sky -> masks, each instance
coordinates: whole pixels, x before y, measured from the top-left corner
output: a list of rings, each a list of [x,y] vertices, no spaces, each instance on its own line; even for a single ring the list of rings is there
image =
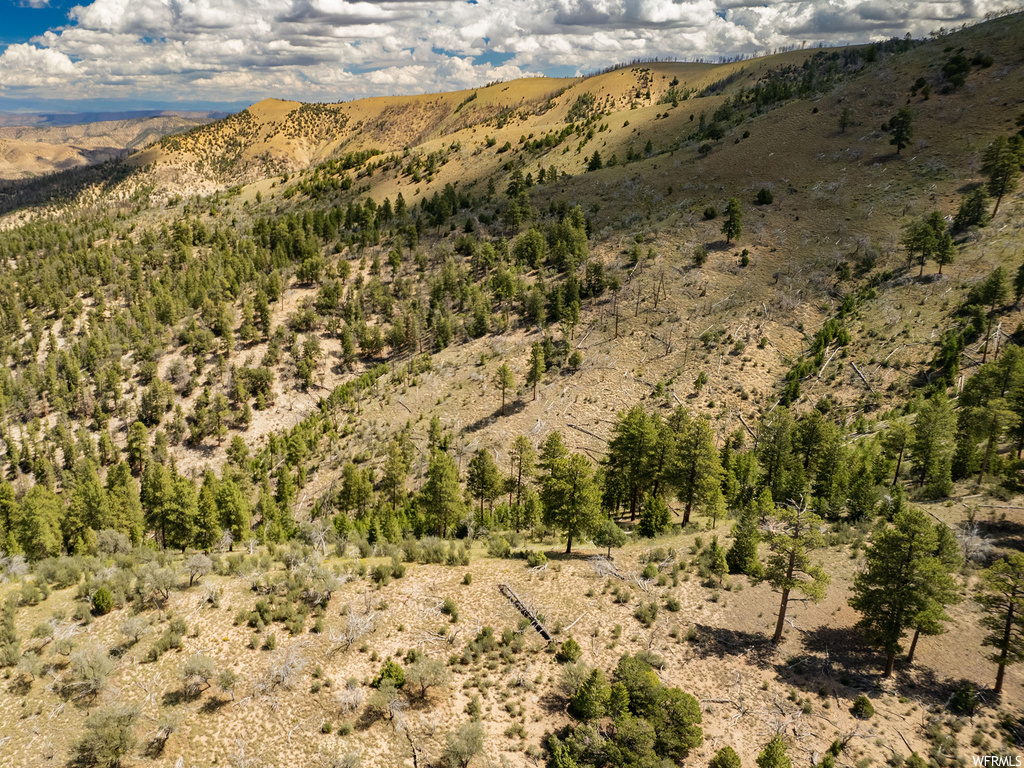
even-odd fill
[[[42,111],[153,108],[198,109],[237,108],[270,96],[308,101],[334,102],[367,96],[457,90],[524,76],[573,76],[638,58],[695,59],[761,53],[785,46],[860,43],[910,33],[916,37],[973,22],[1016,4],[1019,0],[461,0],[96,0],[78,3],[61,0],[0,0],[0,111]]]

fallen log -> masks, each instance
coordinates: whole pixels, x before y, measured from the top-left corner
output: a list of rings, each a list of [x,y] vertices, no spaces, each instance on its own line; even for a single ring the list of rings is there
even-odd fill
[[[552,637],[537,617],[520,599],[514,592],[509,585],[504,582],[499,585],[499,590],[519,611],[522,615],[528,619],[536,631],[546,640],[550,641]]]

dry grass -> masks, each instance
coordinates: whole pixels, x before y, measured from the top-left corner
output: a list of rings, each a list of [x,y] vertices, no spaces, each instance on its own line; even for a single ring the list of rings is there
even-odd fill
[[[785,729],[797,755],[821,754],[833,740],[855,733],[847,759],[869,756],[880,762],[894,750],[905,754],[901,736],[924,755],[929,747],[923,729],[942,709],[954,687],[964,678],[985,689],[995,671],[982,652],[973,606],[968,602],[953,609],[955,623],[946,637],[922,640],[916,667],[887,682],[879,680],[881,656],[865,650],[850,629],[856,617],[846,606],[847,585],[859,562],[845,547],[824,554],[834,582],[822,604],[794,603],[784,644],[774,652],[766,642],[773,627],[778,595],[733,576],[725,589],[701,584],[693,569],[685,566],[673,588],[671,562],[690,561],[695,534],[636,544],[615,553],[615,566],[627,581],[598,577],[585,550],[566,560],[553,541],[538,545],[552,558],[544,570],[530,570],[521,559],[496,561],[477,554],[468,567],[410,565],[407,575],[379,589],[356,577],[333,594],[322,634],[290,637],[279,623],[268,628],[279,640],[275,651],[247,649],[253,630],[231,619],[258,599],[245,579],[210,576],[192,590],[174,593],[164,613],[146,612],[155,629],[119,658],[109,687],[96,702],[65,702],[50,690],[65,671],[59,668],[24,687],[9,679],[0,694],[2,766],[37,766],[66,755],[90,708],[117,700],[137,702],[142,708],[138,731],[144,745],[163,715],[176,712],[181,722],[154,765],[226,765],[239,736],[261,751],[267,765],[311,765],[320,754],[360,751],[367,766],[411,764],[408,742],[386,721],[371,722],[342,708],[337,694],[351,677],[366,685],[387,657],[400,657],[413,648],[442,661],[458,655],[483,626],[518,631],[518,614],[496,589],[504,581],[543,615],[548,628],[567,627],[582,647],[584,663],[611,669],[621,654],[649,650],[666,660],[658,675],[668,684],[681,686],[702,701],[707,739],[691,759],[703,765],[721,745],[729,743],[749,762],[774,729]],[[511,765],[529,765],[522,751],[567,721],[558,687],[559,667],[537,634],[526,628],[524,650],[505,661],[495,652],[469,664],[453,663],[451,688],[429,692],[426,703],[414,699],[403,715],[415,744],[430,760],[439,756],[445,733],[466,719],[465,706],[479,694],[490,759],[505,756]],[[181,698],[178,672],[184,660],[198,651],[214,659],[218,669],[233,668],[241,678],[234,701],[213,687],[194,699]],[[122,608],[81,628],[76,645],[114,648],[123,641],[117,629],[129,611]],[[190,629],[181,649],[164,654],[156,664],[141,661],[171,612],[184,619]],[[374,632],[348,650],[331,651],[333,635],[348,619],[343,613],[374,616]],[[18,614],[18,630],[24,634],[59,608],[71,609],[70,589]],[[302,670],[289,686],[262,691],[254,684],[287,658],[297,659]],[[675,557],[663,570],[667,585],[634,581],[655,546]],[[1011,668],[1002,705],[1020,714],[1024,688],[1019,669]],[[857,721],[848,711],[854,697],[868,691],[879,714],[868,722]],[[650,601],[661,605],[655,625],[646,629],[632,616],[638,603]],[[439,610],[445,597],[458,603],[461,618],[453,625]],[[998,710],[989,703],[972,727],[990,729]],[[356,726],[350,735],[322,734],[323,722]],[[202,603],[209,588],[222,590],[220,609]],[[628,588],[633,595],[626,604],[613,601],[612,589]],[[681,603],[676,614],[663,608],[669,594]],[[355,561],[332,559],[327,563],[348,570]],[[526,739],[504,733],[518,722]],[[969,727],[960,733],[962,751],[972,731]],[[311,684],[333,682],[313,695]]]

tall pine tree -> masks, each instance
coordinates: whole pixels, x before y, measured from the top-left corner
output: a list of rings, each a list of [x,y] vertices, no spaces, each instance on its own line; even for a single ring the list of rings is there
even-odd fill
[[[779,643],[782,638],[790,595],[795,590],[816,601],[822,599],[830,579],[820,563],[812,563],[809,552],[824,545],[821,518],[808,509],[806,504],[777,506],[767,521],[766,539],[771,551],[764,570],[764,578],[773,588],[782,594],[772,643]]]
[[[908,509],[897,514],[891,525],[882,523],[875,529],[872,542],[866,552],[866,569],[855,577],[850,605],[862,615],[858,625],[869,643],[881,648],[887,654],[883,676],[888,677],[892,674],[896,654],[902,650],[903,637],[917,619],[934,606],[933,595],[937,592],[948,592],[955,589],[955,582],[937,556],[938,536],[927,515],[918,509]]]

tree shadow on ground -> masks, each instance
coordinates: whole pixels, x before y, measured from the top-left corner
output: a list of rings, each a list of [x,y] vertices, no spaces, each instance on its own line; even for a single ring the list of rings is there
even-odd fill
[[[502,417],[500,404],[491,414],[481,417],[476,421],[463,427],[462,432],[468,434],[474,433],[492,424]],[[505,416],[506,418],[520,413],[525,410],[529,401],[519,399],[507,401],[505,407]]]
[[[567,554],[563,548],[559,548],[554,550],[544,550],[545,555],[549,561],[557,561],[561,562],[576,561],[586,561],[598,556],[605,557],[605,550],[599,550],[590,548],[576,550],[574,541],[574,548],[572,552]]]
[[[207,715],[216,713],[228,704],[230,700],[218,697],[212,697],[207,699],[199,709],[199,712]]]
[[[148,742],[143,752],[144,756],[150,759],[156,759],[162,756],[166,748],[166,745],[169,738],[169,733],[167,737],[162,736],[156,736]]]
[[[162,706],[174,706],[195,701],[202,695],[202,692],[195,693],[191,693],[184,688],[176,690],[168,691],[162,696]]]
[[[974,682],[966,679],[940,678],[932,668],[919,664],[909,667],[898,657],[892,680],[887,682],[882,676],[885,657],[881,650],[868,646],[859,630],[854,627],[832,627],[824,626],[803,633],[802,642],[805,652],[779,661],[775,666],[780,678],[802,678],[805,683],[827,687],[833,696],[851,701],[863,692],[877,689],[882,686],[892,689],[898,695],[931,704],[947,705],[954,693],[967,685],[975,686],[984,702],[987,693]]]
[[[567,706],[565,698],[551,690],[538,698],[538,703],[542,710],[549,714],[564,714]]]
[[[712,241],[711,241],[704,244],[705,249],[709,252],[718,252],[729,251],[735,248],[736,244],[731,242],[727,242],[724,238]]]
[[[939,678],[933,668],[914,665],[913,667],[900,669],[898,665],[895,675],[896,690],[901,697],[911,698],[928,704],[948,707],[955,693],[970,686],[976,691],[980,707],[989,707],[998,706],[998,700],[988,687],[978,685],[976,681],[965,678]]]
[[[694,633],[691,644],[699,658],[744,658],[761,669],[770,667],[775,651],[775,647],[764,633],[758,632],[753,633],[695,623],[691,625]]]
[[[859,631],[853,627],[824,626],[802,632],[801,643],[804,651],[779,660],[774,665],[778,677],[785,680],[799,679],[808,686],[827,687],[832,696],[852,700],[865,691],[877,688],[878,680],[877,674],[865,674],[865,670],[878,670],[882,659],[879,653],[866,645]]]
[[[989,540],[991,544],[999,548],[1017,551],[1024,551],[1024,523],[1003,519],[997,520],[978,521],[979,532]]]
[[[19,675],[15,674],[12,678],[7,690],[14,696],[19,697],[24,697],[31,691],[33,680],[24,675]]]

